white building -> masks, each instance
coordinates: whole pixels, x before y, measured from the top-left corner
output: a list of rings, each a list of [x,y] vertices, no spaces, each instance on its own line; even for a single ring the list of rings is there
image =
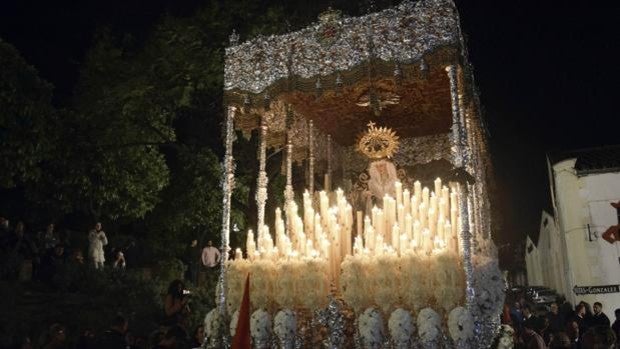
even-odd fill
[[[607,147],[552,154],[548,155],[548,162],[552,201],[555,219],[545,212],[542,216],[540,235],[536,250],[531,256],[526,256],[527,261],[532,265],[527,266],[529,279],[555,289],[566,296],[573,303],[583,300],[591,304],[596,301],[602,302],[607,315],[620,306],[620,241],[611,243],[602,238],[602,234],[610,227],[620,224],[617,210],[610,204],[620,202],[620,146]]]
[[[526,242],[526,263],[528,279],[528,284],[532,286],[538,286],[543,285],[558,290],[558,292],[563,293],[565,289],[565,271],[563,267],[562,248],[562,238],[557,227],[553,216],[543,210],[542,214],[539,232],[538,242],[534,243],[532,239],[528,236]]]

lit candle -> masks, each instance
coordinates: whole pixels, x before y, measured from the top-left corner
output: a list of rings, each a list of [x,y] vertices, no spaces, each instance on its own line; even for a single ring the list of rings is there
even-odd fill
[[[408,239],[413,239],[413,219],[412,217],[408,212],[405,218],[405,234],[407,235]]]
[[[399,226],[404,227],[405,227],[405,209],[404,205],[401,204],[397,206],[397,212],[398,222]]]
[[[385,225],[384,214],[382,210],[378,210],[377,213],[377,224],[375,225],[373,221],[373,226],[374,226],[378,235],[384,236],[384,229]]]
[[[418,202],[421,202],[422,196],[422,189],[421,184],[419,181],[415,181],[414,184],[414,195],[417,199]]]
[[[411,213],[412,217],[414,220],[418,219],[419,213],[419,200],[417,196],[413,196],[411,199]]]
[[[402,184],[400,181],[396,181],[394,184],[395,188],[395,193],[396,197],[395,199],[396,203],[396,207],[397,207],[401,204],[402,204],[403,195],[402,194]]]
[[[422,191],[422,203],[427,207],[429,207],[429,194],[430,196],[429,189],[426,187],[424,187]]]
[[[399,255],[401,256],[405,255],[405,254],[410,247],[408,245],[408,237],[406,234],[402,234],[400,235],[399,250]]]
[[[424,253],[428,254],[432,253],[433,243],[430,232],[428,229],[424,229],[423,233],[422,231],[423,251]]]
[[[410,193],[408,189],[404,189],[403,192],[403,199],[402,201],[404,206],[404,210],[405,214],[410,214],[411,212],[411,202]]]
[[[391,230],[391,241],[392,239],[391,244],[395,251],[399,251],[400,249],[399,244],[400,246],[400,229],[398,223],[394,223]]]
[[[243,255],[241,250],[240,248],[236,248],[235,253],[235,260],[239,260],[243,259]]]
[[[360,236],[361,238],[364,228],[363,224],[365,225],[365,222],[363,223],[363,212],[361,211],[356,211],[356,225],[357,235],[355,236]]]
[[[438,176],[434,182],[434,191],[437,196],[441,194],[441,189],[442,185],[441,180]]]
[[[422,238],[421,234],[422,228],[421,230],[421,225],[419,220],[417,220],[414,222],[413,229],[413,239],[417,241],[417,242],[421,244],[422,240],[420,239]]]

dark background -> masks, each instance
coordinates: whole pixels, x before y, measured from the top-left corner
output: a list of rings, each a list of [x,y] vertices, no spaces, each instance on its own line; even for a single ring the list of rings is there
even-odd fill
[[[526,233],[537,237],[541,209],[551,210],[545,155],[548,151],[618,144],[617,82],[620,77],[618,62],[619,53],[617,20],[618,7],[574,6],[562,6],[560,2],[520,1],[458,0],[457,4],[481,96],[490,132],[491,149],[495,167],[499,201],[494,203],[503,213],[503,229],[494,235],[500,244],[522,240]],[[60,107],[68,104],[86,51],[91,45],[96,29],[106,26],[119,33],[130,33],[139,40],[144,40],[152,27],[165,12],[179,16],[191,15],[201,5],[201,1],[132,0],[42,1],[4,1],[0,6],[0,37],[17,47],[27,61],[38,69],[42,77],[55,85],[54,103]],[[377,9],[399,2],[393,1],[352,3],[344,1],[319,1],[311,4],[295,0],[276,2],[292,13],[307,10],[307,22],[293,25],[292,30],[314,21],[319,12],[331,5],[350,15],[363,13],[373,6]]]

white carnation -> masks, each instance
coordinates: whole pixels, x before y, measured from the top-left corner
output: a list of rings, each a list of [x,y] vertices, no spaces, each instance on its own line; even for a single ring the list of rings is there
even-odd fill
[[[393,311],[389,319],[388,324],[389,332],[393,341],[397,344],[400,343],[407,343],[411,340],[413,333],[414,328],[413,324],[413,320],[411,314],[407,311],[401,308],[399,308]]]
[[[423,343],[428,343],[437,340],[440,335],[441,331],[441,318],[439,314],[430,308],[424,308],[419,312],[417,320],[419,336]]]
[[[263,342],[269,340],[271,336],[271,326],[272,328],[271,318],[270,314],[265,310],[261,308],[257,310],[251,315],[250,324],[251,335],[254,341],[259,341]]]
[[[450,312],[448,320],[448,328],[451,338],[455,341],[461,340],[465,341],[473,337],[474,331],[474,320],[471,314],[468,310],[463,307],[456,307]]]
[[[296,315],[292,310],[288,309],[284,309],[277,313],[274,319],[274,332],[278,338],[282,341],[286,340],[290,340],[294,338],[296,334],[297,324],[297,319]]]
[[[383,320],[379,311],[373,308],[368,308],[359,316],[358,323],[358,327],[363,347],[373,349],[382,347],[384,335]]]
[[[220,327],[221,321],[221,317],[219,311],[215,308],[205,315],[204,323],[204,327],[205,335],[210,338],[217,336]]]

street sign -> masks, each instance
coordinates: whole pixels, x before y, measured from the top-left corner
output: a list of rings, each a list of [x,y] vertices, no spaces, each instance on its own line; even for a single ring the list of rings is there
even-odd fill
[[[574,286],[573,291],[576,295],[595,294],[619,293],[620,293],[620,285],[605,285],[601,286]]]

